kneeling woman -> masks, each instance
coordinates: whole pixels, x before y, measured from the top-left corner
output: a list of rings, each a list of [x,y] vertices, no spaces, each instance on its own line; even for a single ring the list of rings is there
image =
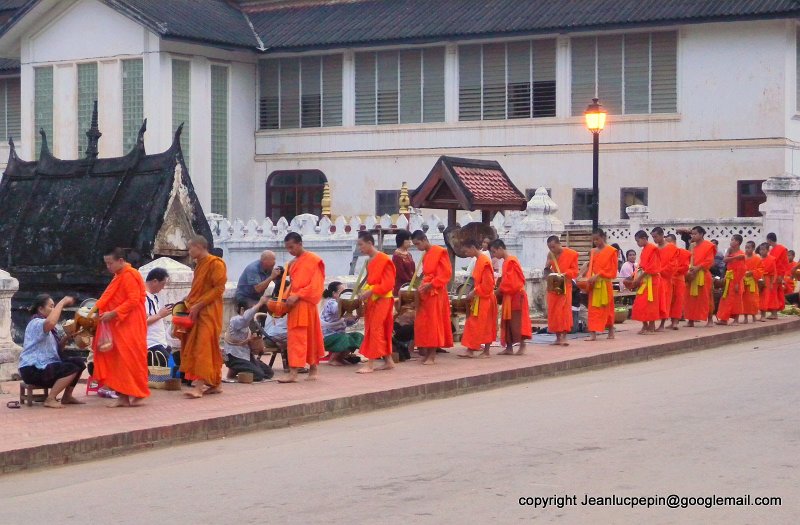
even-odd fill
[[[50,389],[48,397],[44,402],[44,407],[61,408],[68,404],[84,404],[73,397],[73,391],[86,366],[81,358],[61,358],[59,351],[61,346],[66,343],[66,338],[59,341],[55,329],[64,307],[71,305],[75,301],[70,297],[64,297],[57,305],[49,295],[44,294],[37,296],[30,310],[33,316],[25,331],[23,347],[20,357],[19,371],[24,383]],[[57,397],[63,390],[63,395],[59,404]]]
[[[338,366],[347,364],[346,358],[354,351],[359,349],[364,338],[363,334],[355,332],[347,333],[346,329],[358,321],[357,317],[348,316],[342,317],[339,311],[338,298],[345,288],[342,282],[334,281],[328,285],[322,296],[326,299],[321,315],[322,326],[325,350],[330,353],[329,365]]]

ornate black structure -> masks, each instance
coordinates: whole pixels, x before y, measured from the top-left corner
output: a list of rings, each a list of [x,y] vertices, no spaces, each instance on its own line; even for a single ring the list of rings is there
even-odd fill
[[[15,327],[25,320],[20,310],[38,293],[49,293],[57,297],[70,293],[79,299],[98,296],[111,279],[103,263],[103,252],[112,247],[122,247],[128,251],[131,263],[138,267],[160,256],[168,256],[188,263],[185,241],[193,234],[203,235],[211,242],[212,234],[184,163],[180,144],[181,126],[176,130],[171,147],[162,153],[147,156],[144,146],[145,120],[140,128],[135,146],[125,156],[116,158],[98,158],[98,141],[101,135],[97,125],[96,102],[85,158],[76,160],[61,160],[51,154],[43,130],[39,161],[24,161],[18,157],[11,139],[8,164],[0,185],[0,266],[19,280],[20,290],[13,299]]]

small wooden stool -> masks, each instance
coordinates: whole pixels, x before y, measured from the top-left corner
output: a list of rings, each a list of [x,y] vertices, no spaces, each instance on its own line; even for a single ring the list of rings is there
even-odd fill
[[[27,404],[27,406],[32,406],[34,398],[34,392],[38,390],[43,390],[45,399],[49,394],[49,388],[33,385],[29,385],[24,382],[20,382],[20,404]]]

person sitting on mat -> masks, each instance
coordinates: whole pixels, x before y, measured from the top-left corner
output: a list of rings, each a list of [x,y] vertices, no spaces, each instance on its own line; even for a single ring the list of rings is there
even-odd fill
[[[353,362],[349,358],[353,352],[359,349],[364,338],[363,334],[356,332],[347,332],[346,329],[357,322],[358,318],[351,315],[340,316],[338,300],[340,295],[345,289],[344,284],[336,281],[330,283],[323,293],[323,297],[326,299],[321,314],[321,320],[325,349],[330,355],[329,365],[340,366]]]

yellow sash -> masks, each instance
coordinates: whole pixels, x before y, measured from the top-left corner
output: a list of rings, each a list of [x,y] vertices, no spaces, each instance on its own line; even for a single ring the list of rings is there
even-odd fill
[[[690,295],[696,298],[699,294],[699,287],[705,286],[705,270],[701,268],[695,276],[690,285]]]
[[[609,281],[606,279],[598,276],[593,286],[594,289],[592,295],[592,306],[597,308],[607,306],[609,302],[608,288],[605,284]]]
[[[476,295],[473,299],[470,312],[472,316],[477,317],[478,315],[479,309],[479,305],[480,297]]]
[[[756,280],[752,277],[745,276],[743,280],[743,284],[746,286],[749,293],[756,293],[757,289],[757,284]]]
[[[645,274],[643,281],[637,292],[639,295],[644,293],[645,289],[647,290],[647,298],[648,302],[653,302],[654,298],[653,293],[652,276],[648,274]]]
[[[512,317],[512,308],[511,301],[512,303],[511,296],[504,298],[502,308],[502,320],[510,320]]]
[[[726,298],[728,294],[730,285],[732,281],[734,278],[734,272],[731,270],[727,270],[725,274],[725,283],[722,298]]]
[[[393,298],[393,293],[390,289],[390,291],[383,295],[379,295],[375,294],[371,295],[371,300],[374,301],[385,298],[389,298],[389,299]],[[373,290],[373,286],[368,284],[364,284],[363,289],[364,292]]]

